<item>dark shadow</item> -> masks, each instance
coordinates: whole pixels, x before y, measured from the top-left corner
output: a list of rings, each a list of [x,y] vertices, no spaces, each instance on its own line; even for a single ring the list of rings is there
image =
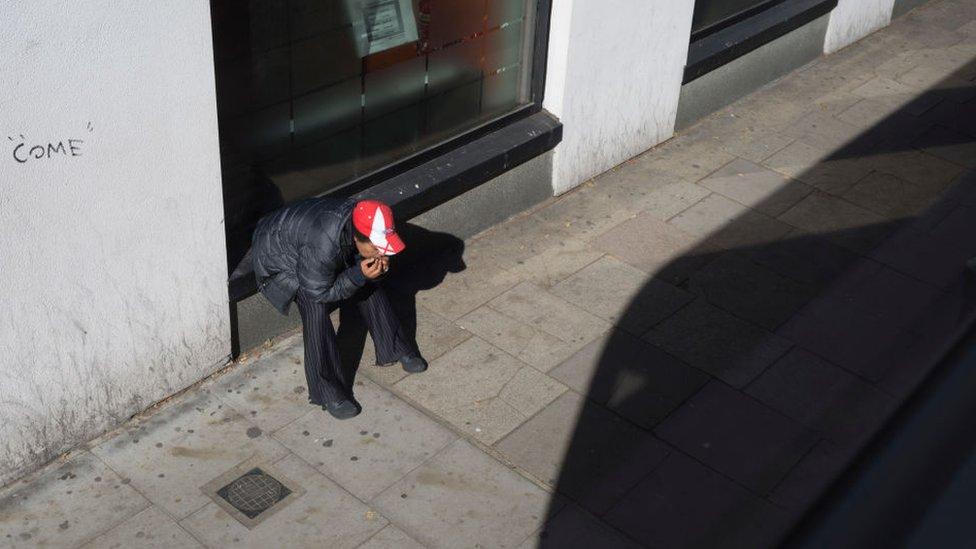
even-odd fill
[[[697,242],[694,248],[652,272],[607,336],[592,343],[548,373],[580,394],[566,393],[516,431],[527,461],[518,464],[557,487],[539,543],[543,547],[768,547],[776,545],[923,380],[974,319],[974,285],[966,276],[965,260],[976,255],[976,112],[976,84],[957,75],[976,76],[976,63],[971,62],[952,76],[890,114],[812,167],[793,177],[807,186],[785,187]],[[538,460],[539,455],[554,456],[552,431],[566,414],[579,414],[555,478]],[[878,546],[892,546],[918,517],[906,512],[890,518]],[[923,507],[941,492],[943,480],[919,484],[912,498]],[[643,251],[624,241],[609,254],[640,266]],[[612,229],[601,241],[614,234],[624,239],[642,226],[635,219],[626,230]],[[737,175],[719,170],[706,178]],[[726,181],[725,194],[735,194],[733,183]]]

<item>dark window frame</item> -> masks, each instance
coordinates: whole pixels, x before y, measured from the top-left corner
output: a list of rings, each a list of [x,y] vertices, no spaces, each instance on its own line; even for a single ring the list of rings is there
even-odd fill
[[[837,6],[838,0],[772,0],[747,10],[695,32],[691,36],[688,58],[684,72],[682,84],[686,84],[828,13]]]

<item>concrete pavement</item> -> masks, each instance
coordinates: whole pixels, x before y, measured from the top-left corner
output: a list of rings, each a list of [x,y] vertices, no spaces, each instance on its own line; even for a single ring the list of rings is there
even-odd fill
[[[274,547],[597,547],[770,546],[788,530],[973,320],[974,293],[963,266],[976,250],[976,6],[964,0],[937,0],[841,52],[812,63],[568,194],[551,200],[388,282],[406,300],[397,306],[416,314],[417,338],[432,367],[420,376],[374,366],[368,340],[356,388],[365,413],[342,423],[306,403],[300,335],[285,338],[3,490],[0,501],[0,543],[10,546],[163,547],[225,546]],[[415,284],[420,271],[438,284]]]

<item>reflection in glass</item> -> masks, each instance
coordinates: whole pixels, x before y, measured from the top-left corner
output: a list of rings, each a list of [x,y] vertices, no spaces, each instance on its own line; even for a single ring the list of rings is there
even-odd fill
[[[259,170],[278,186],[286,200],[321,194],[513,110],[527,98],[527,68],[523,66],[529,25],[524,24],[530,0],[211,0],[222,151],[234,151],[223,158],[226,174],[242,173],[227,164],[240,162]]]

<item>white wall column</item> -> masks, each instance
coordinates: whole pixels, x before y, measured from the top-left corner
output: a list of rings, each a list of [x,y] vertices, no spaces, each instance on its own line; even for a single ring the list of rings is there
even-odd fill
[[[230,350],[226,263],[209,2],[202,0],[172,2],[8,0],[0,3],[0,197],[0,271],[3,275],[0,311],[0,483],[5,483],[205,376],[227,360]]]
[[[839,0],[838,5],[831,13],[825,41],[825,53],[833,53],[888,25],[891,21],[895,0]]]
[[[687,59],[694,0],[553,0],[544,107],[564,123],[564,141],[556,148],[553,163],[554,194],[560,194],[671,137],[673,133],[683,71]]]

